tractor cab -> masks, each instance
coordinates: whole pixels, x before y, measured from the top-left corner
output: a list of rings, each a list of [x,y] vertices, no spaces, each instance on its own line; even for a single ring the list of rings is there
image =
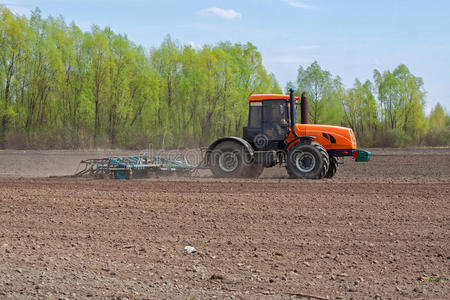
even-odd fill
[[[249,111],[248,126],[243,128],[243,138],[258,150],[271,150],[280,149],[280,144],[284,144],[289,133],[289,129],[291,125],[289,95],[276,95],[266,94],[264,95],[252,95],[249,99]],[[294,107],[294,122],[295,122],[297,115],[296,109]],[[295,100],[299,100],[297,96]]]

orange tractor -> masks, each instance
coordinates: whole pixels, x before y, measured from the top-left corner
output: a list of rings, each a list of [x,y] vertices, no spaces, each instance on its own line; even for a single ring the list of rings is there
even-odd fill
[[[338,126],[308,124],[308,102],[303,93],[300,104],[301,108],[301,124],[297,124],[297,103],[300,99],[294,96],[294,92],[292,88],[289,95],[265,94],[251,95],[249,99],[249,111],[248,126],[243,128],[243,137],[228,137],[220,138],[210,145],[206,152],[205,163],[216,177],[243,177],[256,178],[262,173],[264,169],[278,165],[286,167],[287,172],[291,178],[300,178],[313,179],[332,178],[338,169],[339,159],[345,156],[353,156],[356,161],[369,161],[372,153],[357,148],[357,142],[352,129]]]

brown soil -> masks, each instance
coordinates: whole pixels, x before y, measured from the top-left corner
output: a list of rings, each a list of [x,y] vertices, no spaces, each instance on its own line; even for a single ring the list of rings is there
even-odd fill
[[[0,152],[0,293],[0,298],[147,298],[208,299],[213,297],[253,299],[294,298],[307,294],[329,299],[398,298],[446,299],[450,292],[450,151],[446,149],[413,149],[398,151],[375,149],[373,162],[357,163],[347,160],[333,180],[288,180],[283,169],[269,169],[257,180],[224,180],[210,178],[207,172],[202,173],[202,178],[167,178],[136,180],[104,180],[36,177],[74,173],[79,159],[106,154],[82,152]],[[197,253],[184,254],[183,248],[188,245],[196,247]]]

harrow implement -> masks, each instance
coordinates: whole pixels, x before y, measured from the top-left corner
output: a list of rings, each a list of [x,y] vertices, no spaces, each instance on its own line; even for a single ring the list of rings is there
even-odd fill
[[[174,174],[186,176],[190,174],[198,168],[192,164],[185,158],[168,158],[156,156],[151,156],[146,153],[140,155],[102,158],[96,159],[87,159],[80,162],[80,166],[84,166],[81,171],[77,171],[72,177],[81,177],[85,176],[98,177],[113,177],[117,179],[129,179],[132,177],[136,177],[141,178],[150,176],[153,174],[157,176],[164,175],[170,175]]]

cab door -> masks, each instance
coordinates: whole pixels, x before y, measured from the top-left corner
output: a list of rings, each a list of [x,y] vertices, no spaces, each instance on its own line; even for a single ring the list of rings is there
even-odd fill
[[[288,124],[288,110],[286,101],[282,100],[267,100],[263,102],[263,134],[267,137],[269,141],[281,141],[285,140],[289,131]]]

